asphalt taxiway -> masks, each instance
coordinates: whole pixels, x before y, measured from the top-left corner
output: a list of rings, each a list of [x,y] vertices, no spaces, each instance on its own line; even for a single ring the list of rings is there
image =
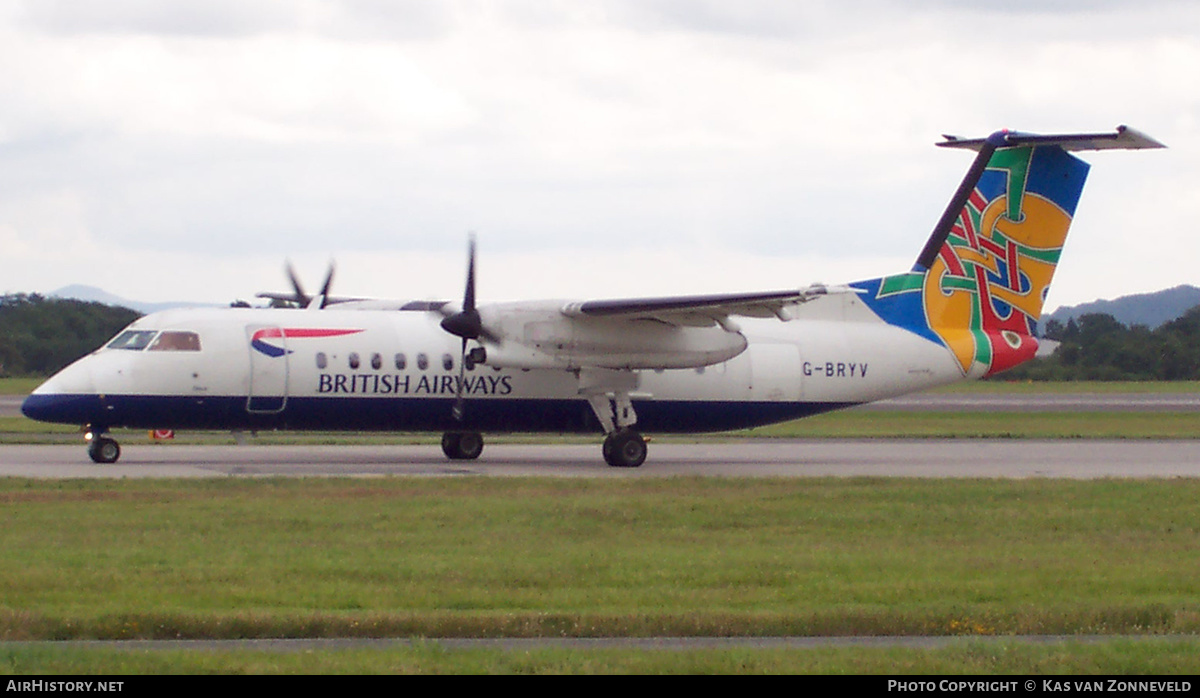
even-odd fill
[[[125,445],[120,462],[110,465],[93,465],[82,446],[32,445],[0,445],[0,476],[47,478],[193,478],[279,476],[423,476],[427,477],[522,476],[615,478],[692,476],[769,477],[855,476],[949,478],[1062,478],[1071,479],[1200,477],[1200,440],[809,439],[740,439],[727,441],[651,442],[648,462],[636,469],[611,468],[601,461],[599,444],[490,444],[477,461],[447,461],[437,445],[337,446]]]
[[[20,408],[21,404],[26,396],[22,395],[0,395],[0,416],[7,417],[21,415]]]

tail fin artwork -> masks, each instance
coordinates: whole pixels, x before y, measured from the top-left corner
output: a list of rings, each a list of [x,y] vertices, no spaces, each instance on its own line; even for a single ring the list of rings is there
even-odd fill
[[[1162,148],[1162,143],[1122,125],[1110,133],[1042,135],[1000,131],[982,139],[962,139],[950,136],[938,146],[974,149],[979,152],[910,272],[852,284],[865,292],[862,298],[881,318],[949,348],[965,376],[980,377],[997,373],[1032,358],[1037,348],[1036,325],[1090,166],[1067,151],[1084,150]]]

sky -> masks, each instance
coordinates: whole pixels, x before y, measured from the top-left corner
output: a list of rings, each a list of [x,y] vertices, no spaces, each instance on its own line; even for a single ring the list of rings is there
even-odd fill
[[[943,133],[980,137],[1001,128],[1040,132],[1105,131],[1127,123],[1169,145],[1164,151],[1083,153],[1093,166],[1047,304],[1049,308],[1200,281],[1200,4],[1183,0],[1060,2],[667,0],[0,0],[0,292],[48,292],[70,284],[88,284],[132,300],[222,302],[288,288],[283,266],[290,259],[312,290],[336,259],[335,294],[422,299],[462,297],[468,235],[477,237],[479,300],[603,298],[782,289],[858,280],[908,270],[970,162],[972,153],[933,147]]]

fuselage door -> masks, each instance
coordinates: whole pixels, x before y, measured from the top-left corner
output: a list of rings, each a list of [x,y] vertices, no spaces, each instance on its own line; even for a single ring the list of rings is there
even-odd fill
[[[750,359],[750,395],[752,400],[774,402],[795,402],[802,398],[802,375],[799,349],[797,345],[789,343],[768,344],[764,343],[750,344],[748,352]]]
[[[250,358],[250,380],[246,410],[252,413],[280,413],[285,408],[287,399],[287,387],[289,366],[287,340],[282,328],[275,326],[249,325],[246,329]]]

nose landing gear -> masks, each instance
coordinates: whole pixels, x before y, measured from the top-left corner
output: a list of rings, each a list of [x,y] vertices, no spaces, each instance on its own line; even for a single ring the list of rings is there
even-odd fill
[[[89,441],[87,451],[90,458],[95,462],[101,464],[108,464],[115,463],[120,457],[121,450],[118,442],[113,438],[89,432],[87,437]]]

